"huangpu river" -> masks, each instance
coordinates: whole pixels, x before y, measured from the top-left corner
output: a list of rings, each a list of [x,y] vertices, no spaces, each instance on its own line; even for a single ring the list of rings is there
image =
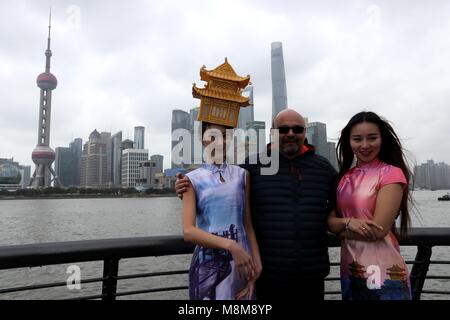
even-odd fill
[[[181,212],[182,203],[177,197],[156,197],[152,198],[43,199],[29,200],[0,200],[0,246],[9,245],[81,240],[170,235],[182,235]],[[438,197],[449,191],[443,190],[437,191],[413,191],[413,197],[416,208],[411,214],[413,227],[450,227],[450,201],[437,201]],[[70,274],[65,272],[71,264],[6,270],[0,270],[0,289],[54,282],[66,282]],[[190,262],[191,255],[156,257],[120,260],[119,275],[172,270],[188,270]],[[101,282],[81,285],[81,289],[70,289],[66,287],[34,290],[0,295],[0,299],[51,299],[72,298],[88,295],[96,295],[101,293]],[[187,274],[147,278],[118,281],[118,292],[162,287],[187,285]],[[119,297],[118,299],[188,299],[187,290]],[[98,262],[75,263],[81,268],[81,279],[102,277],[103,261]],[[426,280],[425,289],[450,290],[450,280]],[[450,247],[433,249],[433,260],[450,260]],[[450,276],[450,267],[443,265],[431,265],[429,274],[437,274]],[[414,247],[401,249],[406,260],[412,260],[417,252]],[[330,248],[330,259],[339,262],[339,248]],[[329,282],[325,285],[328,290],[339,290],[339,282]],[[422,295],[422,299],[450,299],[448,296]],[[330,276],[339,276],[339,267],[333,267]],[[325,299],[340,299],[340,295],[327,295]]]

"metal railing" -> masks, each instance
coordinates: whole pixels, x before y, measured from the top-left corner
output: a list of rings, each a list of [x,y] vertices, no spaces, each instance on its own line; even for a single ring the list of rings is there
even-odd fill
[[[189,270],[178,270],[136,274],[119,276],[119,263],[120,259],[164,256],[188,254],[193,252],[194,246],[185,242],[181,236],[159,236],[153,237],[126,238],[46,243],[5,246],[0,246],[0,270],[49,265],[95,261],[103,261],[103,277],[80,280],[80,283],[87,283],[102,282],[102,294],[79,297],[75,299],[91,299],[114,300],[120,296],[134,295],[138,294],[180,290],[188,290],[187,286],[176,286],[157,288],[144,288],[140,290],[117,292],[118,280],[187,274]],[[450,275],[427,275],[431,264],[449,265],[450,261],[444,260],[431,260],[433,247],[442,246],[450,246],[450,228],[414,228],[410,230],[408,239],[400,241],[400,246],[414,246],[418,248],[415,260],[406,262],[413,265],[410,274],[411,287],[414,300],[419,300],[422,294],[450,295],[450,290],[423,290],[426,279],[441,280],[450,280]],[[47,288],[67,286],[67,282],[55,282],[34,285],[5,288],[0,288],[0,299],[2,294]],[[338,238],[329,234],[329,247],[340,247],[340,242]],[[328,277],[325,281],[339,281],[339,277]],[[340,291],[329,291],[324,294],[340,294]],[[332,262],[331,266],[338,266],[339,262]]]

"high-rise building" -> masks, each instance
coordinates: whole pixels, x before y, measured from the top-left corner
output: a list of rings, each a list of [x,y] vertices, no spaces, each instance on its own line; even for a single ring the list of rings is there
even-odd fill
[[[282,110],[288,107],[287,98],[287,93],[285,71],[283,53],[282,42],[275,42],[271,44],[271,65],[272,87],[272,119]]]
[[[80,183],[81,187],[104,188],[111,186],[111,178],[110,151],[108,154],[108,139],[110,138],[110,134],[103,132],[101,134],[95,129],[90,135],[88,140],[84,145],[81,160],[81,172]]]
[[[20,184],[22,189],[26,188],[28,187],[30,183],[31,173],[31,166],[19,166],[19,168],[21,175],[21,179]]]
[[[141,126],[136,126],[134,129],[134,148],[137,149],[143,149],[145,148],[144,145],[145,127]]]
[[[428,162],[414,167],[414,187],[424,189],[434,190],[443,189],[450,189],[450,166],[445,163],[436,163],[432,160],[426,161]]]
[[[201,132],[201,123],[198,119],[198,113],[200,109],[201,108],[197,107],[191,109],[189,115],[191,138],[191,164],[196,163],[198,164],[202,162],[202,153],[201,136],[200,138]],[[199,149],[197,153],[193,151],[196,145]]]
[[[155,163],[155,167],[158,172],[163,172],[163,163],[164,157],[162,155],[156,154],[157,155],[152,155],[149,159]]]
[[[254,121],[254,103],[253,86],[249,85],[242,91],[242,95],[245,96],[249,97],[249,103],[250,105],[246,107],[242,107],[240,110],[238,122],[238,128],[245,129],[246,129],[247,123]]]
[[[56,147],[55,171],[61,183],[64,187],[75,186],[80,186],[80,176],[82,148],[82,139],[77,137],[74,141],[69,144],[69,147]]]
[[[68,187],[74,185],[74,165],[73,161],[74,159],[72,151],[69,147],[56,147],[55,171],[63,186]]]
[[[327,158],[335,169],[338,170],[338,165],[336,153],[336,144],[333,142],[327,142],[328,148],[328,154]]]
[[[267,141],[265,131],[266,127],[264,121],[252,121],[247,123],[246,130],[253,129],[256,131],[256,135],[257,139],[256,141],[250,141],[246,142],[247,154],[250,155],[252,154],[251,150],[257,150],[257,154],[262,152],[266,150],[260,150],[260,146],[262,143],[265,147]],[[252,144],[256,144],[256,146],[252,146]]]
[[[195,108],[190,109],[189,115],[189,119],[190,127],[193,128],[195,123],[195,122],[199,122],[198,119],[198,113],[200,109],[199,107],[195,107]]]
[[[122,153],[122,179],[121,177],[123,187],[134,187],[139,185],[140,177],[139,163],[143,162],[148,160],[148,150],[144,149],[125,149]]]
[[[50,62],[52,54],[50,47],[51,15],[49,18],[47,49],[45,52],[46,59],[45,72],[40,74],[37,78],[37,84],[40,89],[39,125],[38,134],[38,142],[36,147],[32,153],[32,159],[36,166],[31,180],[31,184],[34,188],[47,187],[51,185],[51,176],[53,175],[56,186],[60,184],[59,180],[51,165],[55,159],[55,152],[50,147],[50,126],[52,99],[52,91],[56,88],[58,83],[57,79],[50,71]]]
[[[16,162],[12,159],[8,159],[0,158],[0,189],[15,190],[23,187],[21,183],[23,179],[21,171],[21,166]]]
[[[152,155],[150,160],[144,161],[139,163],[139,177],[140,175],[139,183],[142,187],[149,188],[157,188],[160,180],[156,178],[157,174],[163,173],[163,155]]]
[[[121,187],[121,167],[122,145],[122,131],[120,131],[115,134],[111,136],[110,140],[111,160],[111,178],[112,186],[117,187]]]
[[[134,147],[134,142],[132,140],[128,139],[127,139],[123,141],[122,140],[121,147],[121,152],[122,154],[123,150],[128,149],[133,149]]]
[[[178,129],[184,129],[188,131],[189,132],[191,132],[190,119],[191,119],[190,114],[182,110],[173,110],[172,112],[171,133]],[[171,164],[171,168],[179,168],[188,167],[190,163],[184,163],[180,165],[175,164],[172,158]],[[172,149],[170,150],[173,150],[175,146],[179,143],[181,142],[178,141],[172,141],[171,144]],[[182,153],[178,156],[183,157],[183,153]],[[172,157],[173,159],[173,154]],[[190,158],[189,161],[191,160]]]
[[[306,138],[307,138],[309,144],[314,145],[316,154],[318,154],[328,158],[329,154],[329,148],[327,142],[327,137],[326,124],[319,122],[309,122],[307,126]]]
[[[72,169],[73,174],[72,183],[73,181],[73,186],[80,186],[80,177],[81,167],[82,145],[82,139],[80,138],[75,138],[74,141],[69,144],[69,148],[70,148],[72,153],[73,171]]]
[[[23,189],[28,187],[30,182],[31,166],[25,166],[21,165],[17,162],[12,159],[8,159],[0,158],[0,189],[14,190],[21,188]]]

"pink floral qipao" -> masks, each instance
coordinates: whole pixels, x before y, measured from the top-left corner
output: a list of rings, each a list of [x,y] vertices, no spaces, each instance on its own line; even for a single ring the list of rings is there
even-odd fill
[[[398,241],[391,230],[384,239],[371,242],[352,240],[343,240],[341,250],[341,278],[342,298],[348,300],[398,300],[411,299],[410,287],[407,267],[400,253]],[[346,218],[373,219],[375,210],[378,191],[387,184],[399,183],[407,187],[406,179],[401,169],[375,159],[369,163],[354,167],[345,174],[339,183],[337,190],[337,208],[341,215]]]

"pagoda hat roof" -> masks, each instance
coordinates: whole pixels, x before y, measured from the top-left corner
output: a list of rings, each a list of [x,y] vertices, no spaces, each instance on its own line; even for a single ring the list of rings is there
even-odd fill
[[[202,96],[219,99],[227,101],[231,101],[239,103],[240,106],[245,107],[250,105],[248,97],[241,96],[240,94],[223,91],[213,90],[206,88],[197,88],[194,82],[192,89],[192,93],[195,98],[201,98]]]
[[[237,82],[239,87],[242,88],[246,87],[249,83],[250,79],[250,75],[245,76],[247,77],[242,77],[237,74],[232,67],[228,62],[227,58],[225,58],[225,62],[212,70],[206,70],[206,66],[202,66],[200,73],[201,80],[205,81],[209,81],[213,78],[215,78]]]

